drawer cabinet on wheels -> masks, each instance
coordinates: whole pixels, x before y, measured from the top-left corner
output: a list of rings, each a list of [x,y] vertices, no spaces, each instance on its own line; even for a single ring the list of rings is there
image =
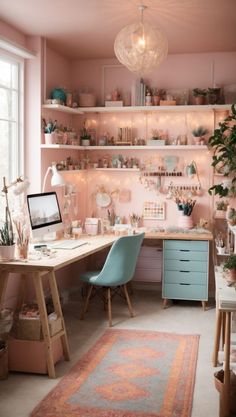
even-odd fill
[[[209,254],[209,241],[177,240],[164,240],[163,257],[163,277],[162,296],[164,300],[164,308],[166,305],[168,299],[193,300],[198,300],[202,302],[203,309],[205,309],[208,298],[208,276]]]

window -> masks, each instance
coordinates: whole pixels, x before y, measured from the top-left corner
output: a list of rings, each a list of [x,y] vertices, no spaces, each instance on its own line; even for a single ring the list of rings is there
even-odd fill
[[[5,176],[8,184],[19,176],[22,172],[22,134],[23,128],[22,124],[23,116],[23,85],[22,81],[23,67],[23,60],[18,59],[1,53],[0,50],[0,153],[1,157],[0,162],[0,189],[2,189],[3,181],[3,176]],[[0,198],[0,220],[4,219],[4,203],[3,198]]]

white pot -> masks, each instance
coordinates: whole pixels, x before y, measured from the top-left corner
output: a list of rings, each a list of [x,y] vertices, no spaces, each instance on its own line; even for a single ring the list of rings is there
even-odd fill
[[[84,146],[90,146],[90,140],[88,139],[81,139],[81,145]]]
[[[55,144],[56,142],[56,133],[54,132],[50,133],[46,133],[44,134],[45,138],[45,144]]]
[[[226,250],[226,248],[224,247],[217,247],[217,250],[218,254],[223,255],[221,254],[225,254]]]
[[[14,259],[15,257],[15,244],[8,246],[0,245],[0,261],[9,261]]]

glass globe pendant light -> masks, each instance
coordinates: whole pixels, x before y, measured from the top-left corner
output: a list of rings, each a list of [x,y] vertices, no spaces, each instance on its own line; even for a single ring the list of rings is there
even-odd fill
[[[117,35],[114,44],[114,49],[117,59],[132,72],[136,73],[137,75],[142,76],[152,71],[166,58],[168,50],[168,42],[165,36],[157,29],[143,21],[143,12],[148,7],[140,4],[139,9],[141,13],[141,21],[124,27]]]

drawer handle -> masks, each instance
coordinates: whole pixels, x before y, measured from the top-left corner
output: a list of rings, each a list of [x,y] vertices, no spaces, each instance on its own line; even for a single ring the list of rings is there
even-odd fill
[[[187,286],[191,284],[187,283],[180,283],[180,285],[184,285]]]
[[[190,252],[190,250],[184,249],[180,249],[181,252]]]
[[[189,273],[191,271],[186,271],[180,270],[181,273]]]
[[[181,259],[179,260],[182,262],[189,262],[189,260]]]

